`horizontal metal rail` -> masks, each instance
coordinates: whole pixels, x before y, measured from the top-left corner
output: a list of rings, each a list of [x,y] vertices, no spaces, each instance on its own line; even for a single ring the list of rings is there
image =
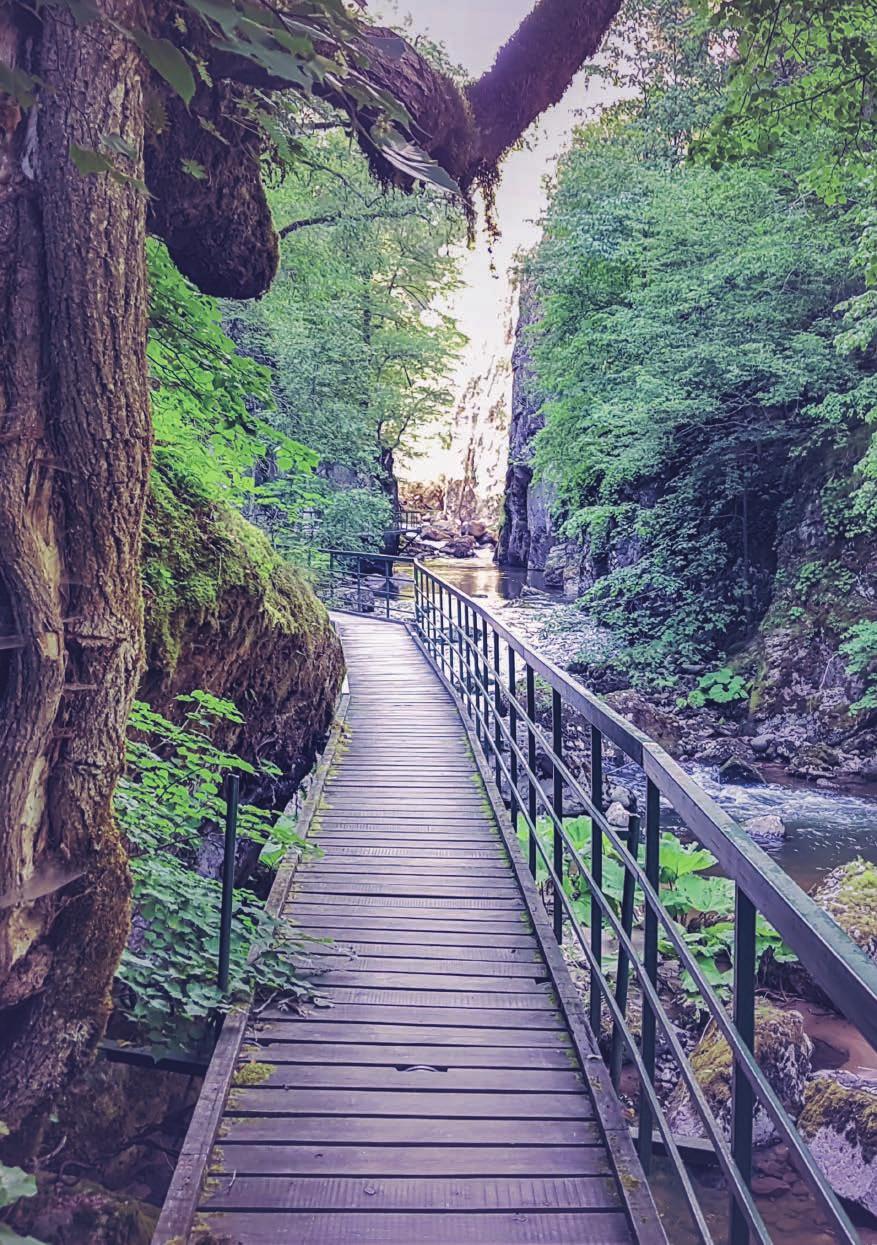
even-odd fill
[[[877,967],[839,928],[660,747],[551,662],[532,651],[485,607],[414,561],[414,626],[434,666],[459,700],[501,790],[506,789],[514,828],[523,827],[531,874],[544,869],[557,941],[568,939],[590,968],[589,1009],[592,1027],[598,1035],[604,1005],[611,1019],[610,1074],[617,1087],[625,1050],[640,1080],[637,1147],[645,1170],[649,1170],[655,1126],[679,1181],[701,1241],[714,1240],[669,1125],[655,1086],[657,1036],[660,1031],[724,1175],[730,1195],[730,1245],[746,1245],[751,1239],[770,1245],[771,1237],[751,1193],[753,1112],[759,1105],[771,1120],[841,1242],[856,1245],[859,1236],[755,1059],[756,917],[759,913],[785,941],[840,1011],[877,1048]],[[668,803],[696,840],[713,854],[722,873],[734,882],[733,1003],[730,1012],[710,984],[661,897],[661,799]],[[703,1006],[730,1047],[733,1069],[730,1141],[709,1105],[658,990],[659,935],[695,984]],[[622,751],[643,772],[646,793],[643,815],[633,814],[626,832],[608,823],[604,808],[603,763],[606,740]],[[590,773],[587,790],[563,756],[563,709],[577,712],[591,728]],[[583,804],[591,823],[589,857],[572,841],[564,811],[565,790]],[[623,896],[617,906],[604,889],[605,842],[623,869]],[[636,1039],[626,1018],[631,973],[642,998],[642,1037]],[[537,677],[550,694],[549,729],[540,722],[536,704]],[[572,881],[589,904],[589,921],[582,925],[570,887]],[[536,770],[539,751],[547,758],[552,783],[545,791]],[[636,906],[643,912],[641,945],[633,936]],[[616,951],[605,964],[604,930],[614,938]],[[549,843],[540,835],[540,820],[549,824]]]

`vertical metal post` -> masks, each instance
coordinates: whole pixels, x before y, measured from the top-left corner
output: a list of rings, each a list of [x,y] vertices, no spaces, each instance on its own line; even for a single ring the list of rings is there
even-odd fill
[[[362,559],[357,556],[356,561],[357,589],[357,612],[363,612],[362,607]]]
[[[645,873],[652,887],[658,893],[660,878],[660,793],[650,778],[646,790],[645,829]],[[654,1084],[656,1044],[656,1018],[643,993],[641,1044],[641,1054],[647,1077]],[[644,944],[643,961],[646,973],[653,984],[657,984],[658,948],[658,918],[650,904],[646,903],[644,923]],[[652,1154],[653,1112],[645,1094],[640,1092],[637,1147],[641,1164],[646,1175],[650,1171]]]
[[[507,662],[509,697],[509,731],[513,746],[510,746],[510,772],[511,778],[510,809],[513,831],[516,837],[518,830],[518,758],[516,748],[518,740],[518,716],[514,701],[516,694],[516,656],[515,651],[509,643],[507,649]]]
[[[386,614],[386,618],[390,619],[390,590],[391,586],[390,581],[391,563],[388,559],[385,563],[385,572]]]
[[[590,907],[591,937],[591,948],[594,960],[589,999],[589,1014],[591,1027],[595,1037],[599,1038],[602,1007],[602,992],[598,982],[602,961],[602,912],[596,897],[592,894]],[[602,737],[598,729],[592,725],[591,730],[591,801],[595,810],[602,812],[603,769],[602,764]],[[596,818],[592,818],[591,841],[591,873],[595,887],[602,891],[602,870],[603,838],[602,829]]]
[[[563,940],[563,921],[564,911],[562,899],[564,847],[562,837],[555,822],[553,837],[553,867],[556,878],[554,885],[553,920],[554,935],[560,945]],[[562,720],[562,701],[559,691],[552,689],[552,748],[556,758],[562,759],[563,753]],[[556,817],[562,825],[563,813],[563,781],[558,766],[554,763],[552,805]]]
[[[486,619],[482,619],[481,639],[482,643],[481,680],[483,688],[484,730],[482,745],[485,757],[489,762],[490,750],[490,707],[488,661],[488,631]]]
[[[462,616],[462,598],[458,595],[456,599],[456,631],[458,650],[458,667],[459,693],[468,713],[470,709],[466,695],[464,681],[464,665],[467,661],[467,650],[463,631]]]
[[[422,628],[420,602],[420,573],[419,568],[415,562],[413,566],[413,583],[415,628],[422,638]]]
[[[735,918],[733,963],[734,985],[733,1014],[734,1024],[743,1042],[754,1052],[755,1041],[756,908],[738,884],[735,891]],[[733,1068],[731,1144],[732,1156],[744,1182],[749,1185],[751,1181],[754,1095],[752,1088],[735,1059]],[[748,1245],[750,1238],[748,1224],[732,1194],[729,1245]]]
[[[526,710],[528,721],[528,767],[530,771],[528,778],[528,810],[531,827],[529,833],[529,869],[534,880],[537,873],[537,847],[533,828],[537,823],[538,806],[535,782],[532,776],[536,774],[536,741],[534,727],[536,713],[535,676],[532,666],[527,662],[526,669]]]
[[[471,612],[467,603],[463,611],[466,642],[464,643],[466,667],[466,697],[467,711],[471,720],[473,714],[473,692],[472,669],[472,651],[470,647],[471,635]]]
[[[494,696],[494,774],[497,787],[501,788],[501,766],[500,762],[502,742],[500,723],[501,697],[501,683],[499,675],[500,665],[500,638],[498,632],[494,630],[493,635]]]
[[[475,720],[476,738],[480,744],[482,736],[482,728],[480,714],[481,708],[480,663],[479,648],[480,644],[479,617],[475,611],[471,608],[472,628],[472,640],[474,647],[470,652],[473,670],[473,677],[475,708]]]
[[[615,997],[622,1016],[626,1018],[629,980],[629,959],[627,951],[619,944],[617,963]],[[635,877],[626,867],[623,882],[621,910],[621,925],[628,938],[632,934],[635,896]],[[617,1091],[620,1079],[625,1044],[620,1026],[615,1022],[613,1028],[609,1067],[613,1086]],[[627,845],[631,856],[636,860],[638,855],[640,834],[640,818],[635,815],[629,819],[628,841]]]
[[[225,793],[226,813],[219,942],[217,985],[223,995],[227,992],[229,984],[234,879],[236,858],[236,845],[240,779],[237,773],[227,775]]]
[[[330,552],[329,557],[329,601],[334,604],[334,554]]]
[[[430,642],[429,649],[435,661],[436,656],[436,639],[435,616],[435,580],[430,572],[427,579],[428,587],[429,634]]]

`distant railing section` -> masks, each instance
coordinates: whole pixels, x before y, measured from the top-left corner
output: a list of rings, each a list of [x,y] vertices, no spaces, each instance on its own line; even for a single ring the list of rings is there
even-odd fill
[[[400,530],[409,531],[415,531],[423,524],[427,517],[427,512],[415,509],[400,507],[395,512],[394,517],[396,525]]]
[[[414,622],[414,596],[413,559],[370,552],[317,549],[308,557],[316,592],[328,608],[340,611],[372,615],[399,622]]]
[[[700,1241],[715,1240],[655,1088],[658,1037],[675,1064],[728,1186],[731,1245],[773,1241],[751,1193],[754,1107],[762,1106],[841,1242],[856,1245],[859,1236],[754,1057],[756,1012],[756,917],[759,912],[788,945],[845,1017],[877,1048],[877,967],[663,750],[555,665],[531,651],[484,607],[414,561],[414,626],[434,667],[458,698],[500,789],[505,791],[516,833],[524,832],[530,873],[544,872],[555,937],[571,943],[590,969],[588,1005],[592,1030],[599,1035],[604,1007],[612,1020],[608,1063],[612,1082],[618,1088],[625,1050],[639,1080],[637,1145],[644,1170],[650,1172],[655,1128],[678,1179]],[[661,801],[668,803],[696,840],[714,855],[723,874],[734,882],[733,1004],[726,1009],[661,899]],[[659,943],[671,951],[695,985],[700,1002],[730,1047],[733,1069],[730,1141],[711,1110],[659,991]],[[632,816],[626,831],[608,822],[604,797],[604,750],[609,743],[639,767],[645,780],[645,808]],[[564,759],[563,708],[582,716],[590,728],[590,776],[580,781]],[[587,809],[590,842],[573,840],[563,810],[568,791]],[[622,894],[610,896],[603,881],[607,854],[624,868]],[[633,1036],[628,1009],[631,977],[642,999],[641,1037]],[[551,771],[547,792],[541,783],[536,758]],[[537,679],[540,698],[551,697],[547,713],[537,711]],[[643,913],[642,930],[634,932],[635,909]],[[574,906],[571,881],[585,896]]]

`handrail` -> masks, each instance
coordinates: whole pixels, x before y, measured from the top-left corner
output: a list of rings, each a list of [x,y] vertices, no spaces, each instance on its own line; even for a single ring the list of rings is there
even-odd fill
[[[314,589],[327,606],[340,612],[383,615],[387,620],[402,622],[414,620],[413,577],[409,574],[400,577],[395,570],[397,565],[412,569],[415,559],[402,555],[391,555],[368,551],[353,551],[334,548],[309,549],[308,564],[314,578]],[[407,593],[400,585],[400,579],[413,587]],[[314,553],[319,559],[314,563]]]
[[[713,1240],[655,1092],[656,1030],[660,1027],[728,1183],[731,1200],[731,1245],[744,1245],[752,1238],[768,1245],[771,1239],[751,1194],[753,1111],[757,1103],[766,1111],[842,1241],[854,1245],[859,1238],[825,1178],[755,1060],[756,914],[760,913],[792,949],[840,1011],[877,1047],[877,967],[840,929],[659,746],[549,660],[533,652],[486,608],[414,559],[414,627],[432,664],[456,697],[499,784],[507,783],[513,824],[524,823],[531,872],[535,877],[540,857],[551,887],[555,935],[561,942],[568,928],[590,967],[590,1024],[598,1032],[604,1002],[613,1021],[609,1071],[616,1086],[626,1048],[640,1079],[638,1148],[645,1169],[650,1164],[653,1124],[657,1125],[682,1186],[701,1240]],[[733,1015],[729,1015],[687,946],[660,895],[660,844],[661,796],[735,884],[734,979]],[[657,991],[659,928],[698,987],[703,1003],[730,1047],[733,1063],[731,1145],[709,1106]],[[626,834],[611,826],[603,813],[603,739],[609,740],[642,769],[646,783],[645,819],[633,816]],[[578,712],[591,727],[591,788],[586,791],[563,759],[562,712],[564,704]],[[563,815],[564,786],[572,790],[591,817],[591,852],[588,860],[570,839]],[[620,915],[603,889],[604,836],[625,870]],[[626,1022],[628,981],[632,970],[644,1001],[640,1047]],[[565,884],[572,863],[590,899],[589,928],[583,928]],[[536,719],[535,676],[551,689],[551,741]],[[608,927],[618,944],[614,983],[609,982],[603,962],[603,928]],[[548,756],[553,778],[550,795],[543,790],[536,771],[537,744]],[[632,935],[636,892],[644,908],[644,948],[638,950]],[[551,845],[543,845],[537,825],[540,807],[550,824]],[[645,865],[638,861],[641,831],[645,832]],[[519,675],[524,675],[526,704],[520,690]]]

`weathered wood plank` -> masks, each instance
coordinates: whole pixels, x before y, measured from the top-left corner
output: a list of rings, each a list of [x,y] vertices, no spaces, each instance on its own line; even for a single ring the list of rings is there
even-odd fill
[[[469,1176],[483,1179],[501,1171],[507,1176],[608,1175],[611,1170],[605,1150],[598,1142],[598,1131],[593,1128],[594,1145],[560,1146],[474,1146],[373,1145],[363,1146],[263,1145],[223,1142],[214,1150],[212,1172],[238,1175],[289,1176],[305,1175],[390,1176]]]
[[[325,1042],[390,1044],[411,1043],[458,1045],[520,1047],[556,1047],[567,1039],[563,1028],[557,1024],[549,1028],[519,1027],[512,1023],[507,1027],[482,1027],[476,1024],[471,1027],[460,1025],[453,1013],[444,1015],[445,1023],[406,1024],[395,1021],[380,1023],[338,1021],[335,1017],[336,1009],[330,1009],[305,1018],[289,1017],[273,1020],[259,1019],[253,1030],[265,1042]],[[518,1017],[514,1015],[509,1019],[513,1021]]]
[[[221,1175],[214,1180],[217,1186],[201,1205],[209,1211],[284,1210],[324,1210],[339,1207],[346,1211],[359,1210],[455,1211],[538,1210],[617,1210],[621,1202],[615,1184],[598,1176],[537,1176],[441,1177],[419,1178],[382,1176],[367,1183],[348,1176],[307,1176],[290,1179],[267,1176],[245,1176]]]
[[[631,1239],[625,1217],[621,1212],[497,1212],[491,1213],[419,1212],[413,1225],[410,1214],[399,1212],[351,1212],[332,1210],[324,1213],[312,1212],[212,1213],[203,1219],[216,1235],[244,1245],[414,1245],[522,1245],[626,1245]]]
[[[315,1116],[286,1116],[228,1115],[223,1122],[222,1142],[286,1144],[313,1142],[329,1145],[354,1143],[408,1145],[442,1145],[449,1146],[483,1144],[514,1146],[594,1144],[600,1136],[596,1123],[591,1120],[540,1119],[418,1118]]]
[[[397,1064],[380,1067],[348,1066],[339,1060],[316,1065],[273,1064],[263,1050],[259,1050],[257,1060],[245,1060],[241,1067],[256,1064],[260,1075],[259,1088],[332,1089],[381,1090],[407,1092],[437,1091],[442,1093],[495,1091],[508,1092],[549,1092],[581,1094],[583,1089],[582,1074],[567,1065],[566,1069],[498,1069],[481,1067],[460,1069],[447,1066],[438,1060],[431,1067],[420,1053],[410,1053]]]
[[[229,1114],[254,1115],[261,1117],[311,1115],[369,1116],[412,1117],[417,1119],[459,1117],[470,1119],[588,1119],[594,1117],[593,1104],[585,1093],[445,1092],[431,1089],[417,1090],[292,1089],[278,1093],[274,1088],[259,1086],[236,1087],[229,1099]]]
[[[542,1069],[559,1069],[567,1071],[574,1066],[572,1054],[568,1047],[520,1047],[421,1044],[413,1042],[401,1044],[365,1044],[332,1042],[320,1043],[295,1042],[283,1043],[264,1042],[251,1047],[250,1054],[255,1061],[270,1065],[300,1065],[309,1069],[315,1064],[370,1068],[393,1068],[413,1065],[441,1066],[456,1069],[508,1069],[532,1071]]]

